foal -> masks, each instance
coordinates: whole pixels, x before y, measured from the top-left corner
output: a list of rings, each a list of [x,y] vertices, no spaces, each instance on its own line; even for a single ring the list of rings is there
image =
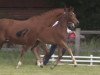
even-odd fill
[[[68,24],[69,26],[69,22],[71,24],[75,23],[74,24],[80,23],[79,22],[76,17],[75,14],[74,14],[72,9],[71,8],[65,9],[66,13],[65,11],[64,14],[60,17],[58,21],[60,22],[55,26],[53,27],[48,27],[44,29],[39,33],[38,37],[38,41],[42,42],[44,44],[53,44],[57,45],[59,50],[58,50],[60,53],[62,48],[65,48],[67,51],[68,49],[68,51],[70,54],[72,58],[74,65],[75,67],[77,64],[75,58],[74,59],[73,54],[71,48],[70,49],[66,43],[66,38],[67,32],[66,34],[67,26]],[[62,56],[61,52],[60,54],[60,55],[55,63],[52,67],[52,68],[56,66],[54,65],[57,65]]]

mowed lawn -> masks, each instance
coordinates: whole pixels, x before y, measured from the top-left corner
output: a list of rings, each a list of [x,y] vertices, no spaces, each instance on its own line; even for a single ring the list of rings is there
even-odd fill
[[[72,65],[68,65],[67,63],[64,65],[60,65],[56,67],[52,70],[50,68],[51,64],[49,64],[46,66],[44,66],[44,68],[37,67],[35,64],[35,59],[32,53],[31,52],[27,52],[23,61],[23,65],[18,69],[16,69],[16,67],[19,57],[19,52],[17,51],[18,52],[14,51],[0,51],[0,75],[100,75],[100,66],[83,66],[73,67]]]

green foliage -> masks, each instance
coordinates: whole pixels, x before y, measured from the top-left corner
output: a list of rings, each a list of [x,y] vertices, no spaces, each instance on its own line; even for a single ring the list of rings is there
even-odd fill
[[[99,52],[100,48],[100,39],[98,39],[95,37],[93,38],[88,39],[83,42],[81,42],[81,48],[80,55],[91,55],[91,54],[95,56],[100,56],[100,50]]]
[[[99,26],[100,22],[99,23],[100,19],[100,0],[94,0],[96,1],[92,0],[47,0],[49,4],[50,4],[56,7],[64,7],[65,3],[66,5],[70,5],[74,7],[77,15],[80,22],[80,26],[78,26],[82,28],[80,29],[89,30],[98,30],[96,29],[100,30],[100,24]]]

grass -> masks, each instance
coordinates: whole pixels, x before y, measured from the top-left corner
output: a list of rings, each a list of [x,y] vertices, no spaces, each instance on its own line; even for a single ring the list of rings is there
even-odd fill
[[[24,62],[22,66],[18,69],[16,69],[16,65],[18,61],[19,57],[17,56],[19,56],[19,52],[17,51],[0,51],[0,75],[100,75],[100,66],[79,66],[75,68],[71,65],[68,65],[67,63],[64,65],[60,65],[56,67],[52,70],[50,68],[51,64],[50,64],[46,66],[44,66],[44,68],[37,67],[35,64],[35,59],[32,53],[31,52],[27,52],[26,54],[23,62]]]
[[[19,68],[20,69],[15,69],[15,66],[9,65],[4,65],[0,66],[0,75],[100,75],[100,71],[99,73],[100,67],[92,67],[80,66],[75,68],[72,66],[67,65],[65,66],[58,66],[54,69],[52,70],[51,71],[50,66],[47,66],[43,68],[40,68],[34,65],[25,65]]]

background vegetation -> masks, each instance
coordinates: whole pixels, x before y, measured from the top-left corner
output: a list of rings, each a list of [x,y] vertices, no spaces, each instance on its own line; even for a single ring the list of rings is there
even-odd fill
[[[11,9],[18,8],[24,11],[25,12],[21,12],[22,13],[24,13],[20,15],[22,15],[30,8],[32,8],[31,10],[35,10],[33,8],[50,8],[60,7],[64,7],[65,3],[68,7],[70,5],[74,7],[75,9],[76,15],[77,13],[77,18],[79,19],[80,23],[79,27],[81,27],[81,29],[88,30],[100,30],[100,24],[99,26],[100,22],[99,23],[100,19],[100,0],[0,0],[0,9],[5,9],[6,7],[8,11],[9,10]],[[12,16],[10,15],[8,14],[12,13],[12,15],[15,13],[17,14],[15,17],[18,17],[18,14],[17,13],[20,13],[18,12],[17,11],[19,10],[15,9],[17,10],[15,11],[16,10],[9,12],[5,12],[7,11],[2,12],[5,14],[1,14],[0,17],[3,16],[7,17],[8,16]],[[0,10],[1,12],[4,10]],[[31,13],[32,15],[32,12]]]
[[[78,18],[80,22],[80,26],[78,26],[82,28],[80,29],[89,30],[100,30],[100,21],[99,23],[100,19],[100,0],[47,0],[48,2],[48,4],[50,4],[56,7],[63,7],[66,2],[66,5],[70,5],[74,7],[77,14]]]

